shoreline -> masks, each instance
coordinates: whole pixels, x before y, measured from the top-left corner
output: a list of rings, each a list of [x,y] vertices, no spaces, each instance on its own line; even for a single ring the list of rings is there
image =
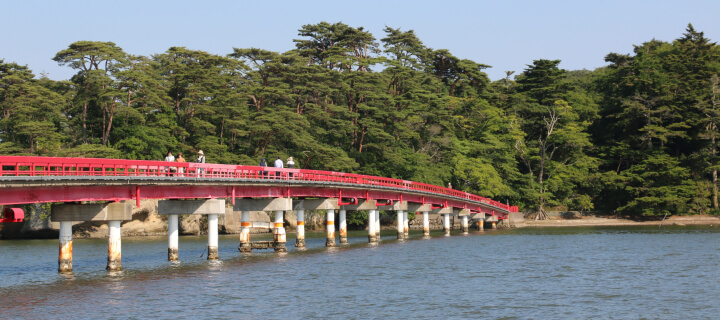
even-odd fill
[[[704,215],[689,215],[687,216],[669,216],[664,221],[660,220],[640,221],[626,218],[606,217],[596,217],[594,216],[568,219],[553,217],[548,220],[525,220],[516,227],[556,227],[579,226],[669,226],[673,225],[678,226],[700,225],[711,226],[716,226],[720,225],[720,216]]]

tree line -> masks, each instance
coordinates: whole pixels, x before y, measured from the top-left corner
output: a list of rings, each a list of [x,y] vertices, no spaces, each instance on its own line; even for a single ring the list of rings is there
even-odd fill
[[[720,48],[691,25],[672,43],[654,39],[634,47],[632,54],[609,53],[605,58],[607,65],[592,71],[560,69],[560,60],[536,59],[520,74],[508,71],[504,79],[491,82],[483,70],[491,66],[454,56],[449,50],[427,48],[414,32],[386,27],[380,41],[362,27],[323,22],[300,27],[294,49],[283,53],[256,48],[235,48],[225,56],[177,46],[149,57],[132,55],[111,42],[79,41],[58,52],[52,60],[77,72],[70,80],[57,81],[35,76],[28,67],[0,60],[0,154],[116,158],[162,160],[167,151],[191,153],[203,149],[210,163],[257,165],[260,158],[294,157],[299,168],[353,172],[445,185],[520,206],[543,217],[548,209],[587,210],[614,210],[625,215],[646,216],[718,212],[718,149],[720,113]]]

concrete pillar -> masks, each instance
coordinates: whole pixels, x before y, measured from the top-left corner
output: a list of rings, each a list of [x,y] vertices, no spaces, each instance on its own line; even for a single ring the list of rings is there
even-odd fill
[[[342,244],[346,244],[348,243],[347,238],[347,227],[346,210],[339,210],[339,218],[340,238],[340,243]]]
[[[481,218],[478,222],[478,229],[479,231],[483,231],[484,229],[484,219]]]
[[[60,221],[59,246],[59,265],[58,272],[72,272],[73,268],[72,263],[72,221]]]
[[[251,250],[250,235],[250,211],[241,211],[241,229],[239,239],[239,251],[245,253],[250,253],[252,249]]]
[[[335,238],[335,229],[334,220],[335,210],[329,209],[327,210],[326,219],[326,247],[333,247],[336,245]]]
[[[491,229],[497,229],[497,226],[496,221],[492,221],[491,224]]]
[[[445,236],[449,236],[451,232],[450,219],[450,214],[444,214],[443,217],[443,228]]]
[[[216,260],[219,258],[218,249],[218,214],[208,214],[208,251],[207,260]]]
[[[424,236],[428,236],[430,235],[429,218],[429,212],[422,212],[423,216],[423,234]]]
[[[404,239],[404,234],[405,236],[404,229],[404,216],[403,211],[396,211],[397,215],[397,239],[401,239],[400,240]]]
[[[107,265],[106,269],[112,271],[117,271],[122,270],[121,257],[121,221],[108,221],[108,254]]]
[[[286,240],[286,235],[284,225],[284,211],[280,210],[274,211],[275,217],[273,236],[276,247],[275,252],[286,252],[287,250],[285,246]]]
[[[304,211],[306,210],[300,209],[296,211],[297,215],[297,219],[296,242],[296,247],[299,248],[304,248],[306,244],[305,243],[305,231],[304,227],[305,223],[304,218]]]
[[[409,222],[408,213],[407,211],[403,211],[403,228],[404,236],[405,238],[409,238]]]
[[[178,238],[179,240],[178,221],[179,219],[177,214],[168,215],[168,261],[175,261],[179,259],[179,243]]]
[[[376,228],[376,224],[375,220],[376,216],[376,210],[369,210],[368,213],[368,233],[369,243],[373,243],[377,242],[377,237],[375,229]]]
[[[462,231],[464,235],[469,233],[468,216],[461,216]]]
[[[375,228],[377,241],[380,241],[381,239],[381,227],[380,216],[380,212],[379,210],[375,210],[376,216],[376,221],[375,219],[376,225],[376,230]]]

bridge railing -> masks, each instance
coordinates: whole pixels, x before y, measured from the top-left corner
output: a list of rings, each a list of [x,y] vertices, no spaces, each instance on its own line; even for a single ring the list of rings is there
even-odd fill
[[[428,184],[405,180],[348,173],[314,170],[219,164],[157,161],[85,158],[35,157],[25,156],[0,156],[0,176],[95,176],[160,177],[248,179],[281,180],[327,182],[389,187],[451,196],[476,201],[514,212],[518,212],[518,207],[509,205],[483,197],[461,191]]]

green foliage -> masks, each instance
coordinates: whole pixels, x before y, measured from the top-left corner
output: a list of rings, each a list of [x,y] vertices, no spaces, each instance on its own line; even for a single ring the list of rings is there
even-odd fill
[[[36,76],[25,66],[0,60],[0,154],[122,158],[162,160],[168,151],[183,152],[188,162],[202,148],[209,162],[256,165],[260,158],[294,157],[297,168],[344,171],[398,178],[457,188],[536,211],[554,207],[575,210],[615,210],[634,215],[650,215],[718,212],[718,148],[720,117],[720,48],[691,25],[673,42],[653,40],[634,46],[631,54],[610,53],[604,58],[609,65],[595,70],[561,70],[559,60],[537,59],[514,78],[515,71],[507,71],[505,78],[491,83],[483,70],[490,66],[453,55],[450,50],[428,48],[413,31],[386,27],[379,43],[369,31],[341,23],[321,22],[300,27],[293,51],[275,52],[257,48],[234,48],[226,57],[176,46],[149,57],[130,55],[111,42],[79,41],[56,53],[54,60],[77,71],[70,80],[56,81]],[[367,212],[348,214],[348,223],[364,227]]]

